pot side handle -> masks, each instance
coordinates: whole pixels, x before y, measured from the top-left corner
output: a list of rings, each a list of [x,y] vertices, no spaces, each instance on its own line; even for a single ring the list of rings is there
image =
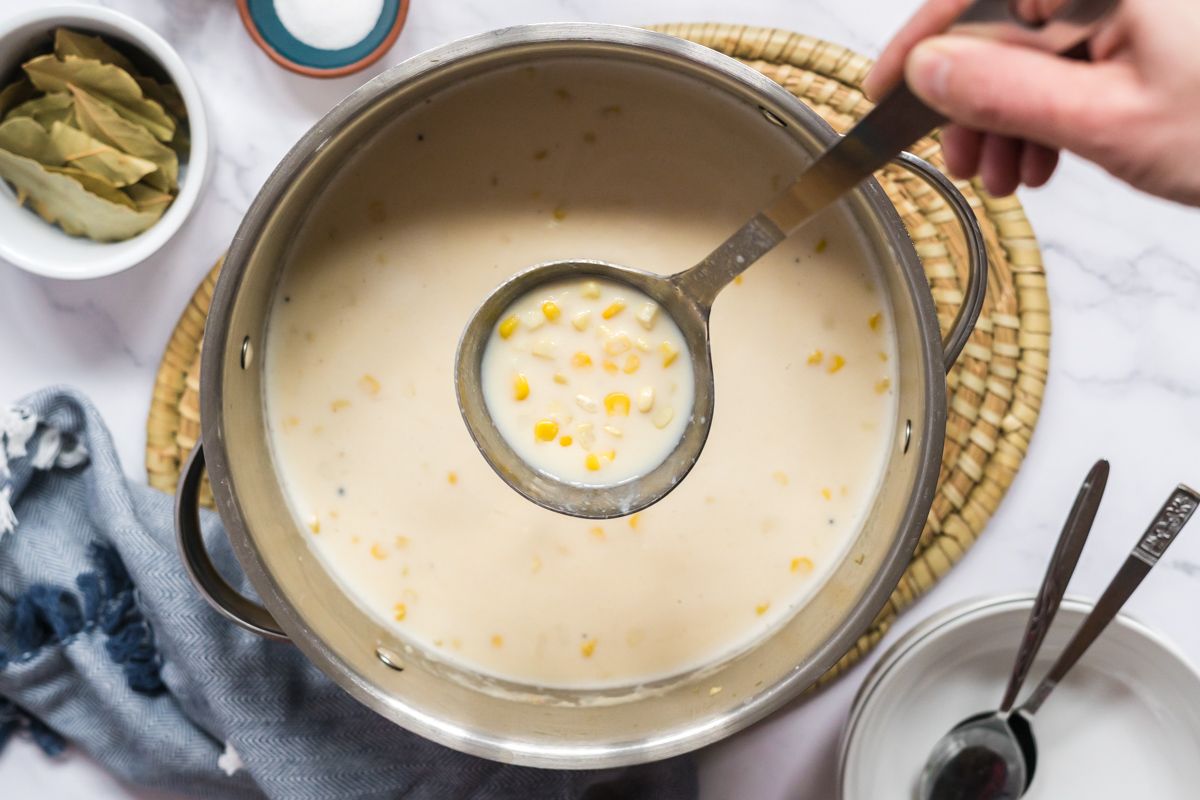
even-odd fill
[[[949,205],[964,233],[968,258],[968,282],[963,301],[949,331],[943,336],[944,368],[947,373],[951,370],[969,339],[983,308],[988,278],[988,259],[985,240],[977,219],[966,199],[943,173],[928,162],[909,152],[903,152],[892,162],[926,181]]]
[[[175,522],[178,545],[183,563],[194,585],[218,613],[247,630],[266,638],[286,641],[287,637],[268,610],[237,592],[219,573],[205,548],[199,515],[199,491],[205,464],[202,442],[193,450],[183,471],[176,491],[175,510]]]

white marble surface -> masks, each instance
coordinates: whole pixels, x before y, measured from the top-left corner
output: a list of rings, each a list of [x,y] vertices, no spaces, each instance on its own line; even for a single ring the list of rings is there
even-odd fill
[[[888,641],[921,617],[967,596],[1034,589],[1078,481],[1096,456],[1114,463],[1106,501],[1071,591],[1095,597],[1170,488],[1179,481],[1200,482],[1200,214],[1132,192],[1091,166],[1069,159],[1049,186],[1022,196],[1045,253],[1054,318],[1051,376],[1038,434],[1008,498],[980,542],[946,580],[902,619]],[[284,72],[257,50],[244,32],[232,0],[111,0],[105,3],[139,18],[167,37],[190,65],[206,98],[216,141],[216,164],[208,191],[182,232],[156,257],[121,276],[77,285],[38,279],[0,262],[0,401],[55,382],[77,385],[95,399],[113,431],[129,476],[142,480],[144,425],[156,363],[174,322],[194,287],[228,242],[245,208],[272,167],[298,136],[343,95],[390,64],[454,38],[516,23],[581,20],[637,24],[676,20],[721,20],[798,29],[874,54],[915,6],[917,0],[693,0],[509,0],[413,0],[407,28],[382,63],[360,75],[319,82]],[[866,667],[860,666],[829,691],[701,754],[702,783],[705,800],[736,798],[823,800],[833,797],[837,745],[849,704]],[[1131,612],[1175,641],[1192,660],[1200,663],[1200,630],[1193,610],[1200,595],[1200,531],[1185,535],[1131,603]],[[77,751],[53,763],[20,740],[0,755],[0,796],[117,798],[150,796],[106,776]],[[2,0],[0,17],[39,5],[38,0]]]

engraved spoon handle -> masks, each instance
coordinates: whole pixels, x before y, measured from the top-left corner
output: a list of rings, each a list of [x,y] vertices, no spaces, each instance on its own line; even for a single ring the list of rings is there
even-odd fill
[[[1104,492],[1109,473],[1109,463],[1105,460],[1098,460],[1086,476],[1064,525],[1029,617],[1014,666],[999,710],[1003,713],[1010,711],[1039,649],[1056,615],[1070,579],[1075,569],[1092,526]]]
[[[1019,710],[1029,715],[1035,714],[1047,697],[1108,625],[1183,528],[1200,503],[1200,494],[1181,483],[1172,493],[1082,624],[1043,680]]]

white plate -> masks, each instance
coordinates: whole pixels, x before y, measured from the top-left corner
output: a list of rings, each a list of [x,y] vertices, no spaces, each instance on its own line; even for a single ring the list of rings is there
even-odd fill
[[[1165,640],[1124,615],[1114,621],[1041,708],[1033,723],[1039,750],[1035,777],[1025,798],[1029,800],[1194,800],[1200,796],[1200,674]],[[998,705],[1032,604],[1031,595],[972,601],[952,607],[917,626],[888,650],[864,682],[853,706],[841,749],[840,786],[842,800],[913,800],[918,775],[935,741],[967,715]],[[1031,691],[1086,615],[1091,605],[1072,599],[1064,603],[1030,673],[1021,700]]]

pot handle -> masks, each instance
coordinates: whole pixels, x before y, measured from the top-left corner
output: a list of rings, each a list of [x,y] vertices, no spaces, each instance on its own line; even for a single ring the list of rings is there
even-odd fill
[[[286,641],[287,637],[268,610],[240,594],[223,578],[213,563],[204,545],[199,515],[199,491],[205,464],[202,442],[194,448],[183,471],[176,493],[175,510],[175,522],[178,545],[184,565],[194,585],[219,614],[248,630],[266,638]]]
[[[943,338],[944,368],[947,373],[951,370],[973,331],[984,304],[988,275],[988,259],[985,240],[977,219],[966,199],[943,173],[928,162],[909,152],[902,152],[893,162],[925,180],[947,202],[963,230],[968,254],[968,282],[963,301],[950,329]]]

